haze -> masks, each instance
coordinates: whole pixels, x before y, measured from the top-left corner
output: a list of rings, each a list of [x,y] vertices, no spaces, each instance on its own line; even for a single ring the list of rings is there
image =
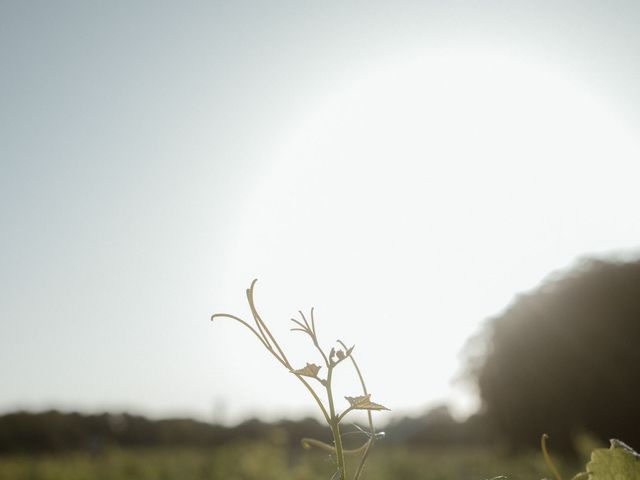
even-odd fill
[[[376,399],[398,412],[416,412],[445,401],[462,417],[478,406],[473,390],[454,379],[461,373],[460,352],[485,319],[503,309],[517,293],[534,287],[547,275],[585,255],[634,256],[640,235],[637,206],[640,45],[640,8],[633,2],[403,2],[387,3],[213,2],[147,3],[5,2],[0,7],[0,184],[1,246],[0,409],[132,410],[154,416],[185,415],[232,423],[251,415],[300,417],[314,411],[304,391],[238,324],[208,321],[211,313],[223,311],[248,317],[243,290],[257,277],[256,301],[264,317],[300,365],[315,358],[302,336],[289,331],[289,318],[315,305],[319,334],[328,347],[337,337],[353,345]],[[357,392],[347,377],[339,383],[346,396]]]

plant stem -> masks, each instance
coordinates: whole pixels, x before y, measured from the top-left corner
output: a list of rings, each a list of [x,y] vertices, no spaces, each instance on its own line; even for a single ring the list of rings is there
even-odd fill
[[[375,441],[375,431],[373,423],[372,414],[370,410],[367,411],[370,431],[370,437],[360,461],[355,474],[352,480],[359,480],[369,453],[371,447]],[[368,395],[366,384],[356,361],[353,355],[349,355],[361,383],[364,395]],[[338,339],[338,343],[346,350],[348,346]]]
[[[336,415],[331,385],[332,377],[333,367],[329,366],[327,375],[326,388],[328,397],[330,420],[331,418],[330,425],[334,441],[336,457],[337,457],[337,465],[339,473],[339,480],[346,480],[346,471],[344,458],[344,454],[340,432],[339,421],[338,417]]]
[[[296,376],[304,385],[311,394],[315,400],[319,407],[328,424],[331,425],[331,418],[327,412],[322,402],[315,391],[304,378],[300,375],[296,373]]]
[[[353,478],[353,480],[359,480],[361,474],[368,456],[370,449],[374,442],[374,437],[370,437],[372,438],[365,444],[366,446],[360,462],[358,466],[355,474]]]
[[[340,473],[339,480],[346,480],[346,474],[344,456],[339,426],[338,422],[334,421],[333,425],[331,427],[334,439],[338,468]]]

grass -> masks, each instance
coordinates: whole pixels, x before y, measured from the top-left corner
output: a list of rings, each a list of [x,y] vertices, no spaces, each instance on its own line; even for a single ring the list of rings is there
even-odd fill
[[[327,453],[319,450],[307,451],[297,448],[291,449],[276,440],[269,442],[238,442],[210,450],[172,448],[144,449],[108,449],[97,455],[73,453],[56,456],[0,456],[0,480],[237,480],[328,480],[327,471],[335,467],[335,460]],[[489,449],[472,449],[452,448],[442,449],[395,446],[379,446],[371,456],[365,472],[368,480],[484,480],[503,475],[514,480],[536,480],[550,476],[541,454],[535,453],[514,457],[510,457]],[[559,465],[566,478],[577,469]]]

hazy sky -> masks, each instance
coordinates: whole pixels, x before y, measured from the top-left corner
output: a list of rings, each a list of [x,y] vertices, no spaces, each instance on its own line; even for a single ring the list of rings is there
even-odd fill
[[[319,335],[328,348],[337,337],[353,345],[375,399],[397,411],[418,412],[437,401],[450,401],[461,414],[474,408],[473,394],[450,381],[460,372],[459,355],[466,339],[521,291],[533,288],[552,270],[569,266],[582,255],[634,251],[640,237],[638,202],[640,99],[640,5],[634,1],[250,2],[39,2],[0,1],[0,400],[0,408],[128,409],[151,415],[185,414],[231,422],[252,414],[297,416],[313,410],[303,388],[236,323],[209,323],[211,313],[225,311],[248,317],[243,291],[257,276],[256,302],[295,362],[319,361],[300,335],[289,331],[288,318],[315,305]],[[347,370],[339,382],[345,396],[359,393]]]

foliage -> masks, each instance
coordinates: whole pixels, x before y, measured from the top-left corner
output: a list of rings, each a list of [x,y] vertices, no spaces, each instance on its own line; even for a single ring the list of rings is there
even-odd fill
[[[609,449],[597,449],[593,451],[590,462],[586,466],[586,471],[577,475],[573,480],[640,480],[640,456],[631,448],[619,440],[611,440],[611,444]]]
[[[640,394],[640,279],[640,261],[626,263],[588,259],[570,271],[551,276],[537,290],[518,296],[503,313],[490,320],[481,337],[469,344],[469,372],[478,384],[486,415],[496,429],[516,447],[531,446],[542,430],[551,434],[557,449],[569,453],[573,448],[573,439],[576,434],[587,431],[602,441],[612,438],[622,438],[633,444],[640,444],[640,410],[637,405]]]
[[[329,451],[335,456],[337,470],[331,479],[347,480],[347,466],[345,462],[345,454],[354,454],[361,457],[352,479],[357,480],[361,474],[371,448],[378,436],[374,428],[371,410],[389,410],[382,405],[371,401],[364,379],[353,355],[354,346],[348,347],[341,341],[327,353],[321,347],[318,340],[313,309],[311,309],[309,321],[301,310],[299,319],[290,319],[295,324],[291,331],[298,331],[308,336],[321,357],[327,372],[325,378],[319,375],[322,367],[314,363],[307,362],[305,366],[298,368],[293,367],[282,349],[259,314],[254,303],[253,295],[256,279],[245,292],[255,324],[255,328],[248,322],[237,316],[225,313],[214,314],[211,318],[229,318],[242,324],[252,332],[266,349],[281,365],[298,378],[312,396],[331,430],[334,445],[330,445],[316,439],[303,439],[302,444],[304,448],[317,447]],[[336,408],[332,382],[334,369],[346,359],[350,360],[360,381],[363,392],[362,396],[346,397],[350,407],[339,413]],[[368,415],[369,429],[366,442],[358,448],[347,451],[343,446],[340,422],[353,410],[366,410]],[[315,380],[325,391],[327,399],[325,403],[307,379]]]
[[[111,447],[204,447],[209,448],[235,441],[255,441],[269,439],[276,433],[285,436],[287,445],[291,448],[297,448],[302,437],[314,437],[330,443],[330,433],[323,424],[312,418],[296,420],[283,420],[273,423],[268,423],[255,418],[246,420],[236,426],[225,426],[187,419],[153,419],[127,413],[111,413],[87,414],[53,411],[38,412],[14,412],[0,416],[0,454],[15,453],[60,453],[70,451],[83,451],[98,453]],[[475,415],[461,423],[455,420],[446,406],[440,405],[418,416],[396,418],[385,426],[388,442],[413,444],[427,446],[484,446],[497,443],[495,437],[489,429],[483,416]],[[354,426],[354,433],[350,433],[345,426],[343,434],[355,441],[361,435]]]
[[[217,445],[228,441],[232,438],[249,433],[258,438],[262,432],[256,430],[247,432],[247,425],[242,424],[232,430],[224,427],[190,419],[171,419],[153,420],[137,415],[108,413],[89,415],[77,413],[65,413],[52,410],[38,413],[16,412],[0,416],[0,453],[54,453],[71,450],[84,450],[95,452],[109,446],[206,446]]]

